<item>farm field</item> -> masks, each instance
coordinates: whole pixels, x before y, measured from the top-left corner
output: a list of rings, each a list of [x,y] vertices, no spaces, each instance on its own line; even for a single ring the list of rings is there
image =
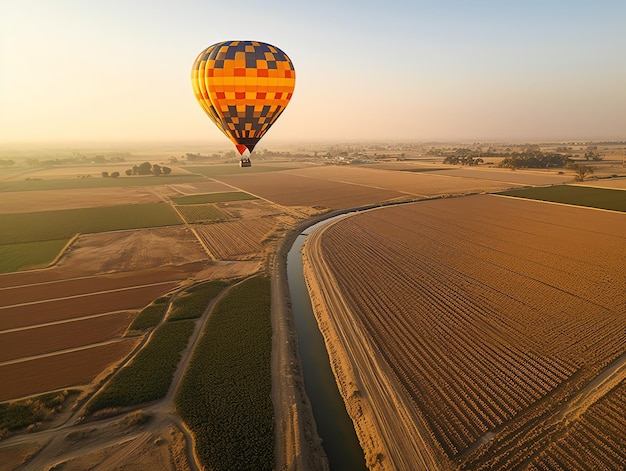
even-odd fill
[[[25,174],[1,183],[0,216],[2,227],[14,227],[15,218],[31,218],[37,211],[38,224],[13,237],[20,239],[48,234],[69,214],[79,214],[80,228],[62,224],[67,234],[81,231],[51,268],[0,275],[0,385],[1,401],[69,387],[79,389],[81,399],[100,387],[102,378],[124,362],[131,351],[147,338],[165,314],[166,305],[149,310],[133,332],[125,332],[141,310],[158,298],[207,280],[239,279],[276,269],[281,256],[274,253],[286,235],[301,221],[327,211],[388,202],[500,190],[570,178],[554,173],[451,169],[420,172],[375,169],[369,166],[332,166],[298,162],[254,163],[250,170],[235,165],[179,166],[171,177],[79,178],[63,173],[72,169],[49,169],[27,174],[43,180],[24,180]],[[59,452],[70,456],[63,469],[81,469],[112,456],[127,464],[139,457],[185,455],[185,442],[189,440],[168,398],[151,402],[147,416],[154,415],[153,421],[132,430],[125,425],[126,416],[82,425],[71,421],[58,434]],[[495,367],[500,374],[514,375],[520,363],[505,364],[531,344],[529,379],[537,367],[548,371],[529,387],[518,377],[519,395],[525,399],[519,404],[505,394],[496,398],[495,406],[483,414],[494,423],[501,421],[494,431],[511,430],[511,435],[499,434],[498,447],[512,449],[507,440],[519,430],[528,430],[532,422],[518,419],[542,399],[537,395],[584,392],[585,381],[601,369],[601,361],[584,363],[574,340],[563,349],[533,340],[515,343],[511,339],[518,323],[491,324],[512,345],[492,350],[504,358]],[[288,300],[279,295],[272,274],[272,349],[282,349],[283,364],[272,358],[272,397],[276,436],[276,462],[286,466],[323,461],[320,457],[310,458],[319,449],[298,389],[294,394],[297,357],[289,356],[293,338],[288,326],[276,331],[276,318],[288,311]],[[416,454],[422,449],[434,450],[430,458],[436,463],[451,463],[466,466],[486,462],[479,446],[492,429],[475,439],[488,421],[482,416],[456,436],[448,424],[436,432],[462,451],[450,457],[430,430],[432,417],[417,410],[413,396],[401,396],[390,411],[406,400],[412,427],[398,447],[408,444]],[[525,226],[516,228],[514,240],[546,255],[548,261],[531,258],[515,261],[526,276],[557,261],[564,264],[536,282],[545,295],[547,279],[579,270],[579,262],[567,254],[579,246],[578,239],[551,240],[551,257],[541,244],[533,245]],[[591,298],[573,275],[568,278],[571,293],[584,300],[583,307],[609,309],[621,300],[618,293],[597,285]],[[609,285],[614,281],[592,257],[585,267],[585,279],[602,279]],[[486,218],[497,228],[503,216],[489,211],[464,209],[461,214],[472,220]],[[530,220],[546,224],[541,236],[551,236],[554,214],[528,210]],[[74,445],[73,434],[88,436],[95,429],[83,456],[63,449]],[[486,244],[495,244],[498,253],[507,253],[510,234],[505,227]],[[398,392],[409,391],[395,370],[382,368],[379,377],[396,383]],[[546,451],[545,463],[562,452],[538,442],[537,458]],[[565,209],[576,231],[587,224],[585,217]],[[551,304],[567,310],[576,303],[561,293]],[[607,342],[596,356],[606,360],[617,347]],[[613,390],[604,396],[608,405],[588,412],[614,410]],[[511,309],[521,303],[500,293],[496,299]],[[609,336],[615,332],[606,315],[600,333]],[[565,330],[574,336],[579,326],[573,319]],[[450,361],[460,354],[456,347],[443,356]],[[586,344],[586,356],[604,341]],[[441,413],[447,420],[459,413],[444,408]],[[426,445],[413,440],[416,432],[424,433]],[[119,427],[116,438],[109,441],[109,427]],[[133,207],[134,214],[119,214],[118,208]],[[467,401],[486,398],[478,389]],[[6,381],[20,375],[15,385],[5,387]],[[177,448],[160,448],[156,443],[176,444]],[[179,382],[183,370],[176,371],[173,383]],[[476,234],[460,231],[470,241]],[[447,221],[434,231],[446,231]],[[89,233],[92,221],[99,232]],[[177,315],[170,305],[166,316]],[[584,415],[596,423],[603,418]],[[449,369],[451,378],[461,369]],[[96,436],[105,430],[100,445]],[[610,251],[616,246],[601,242]],[[161,463],[154,469],[170,469]],[[558,328],[548,331],[556,338]],[[558,446],[568,449],[570,441]],[[570,440],[579,440],[577,431]],[[498,264],[497,256],[488,263]]]
[[[0,401],[8,400],[79,385],[87,385],[109,367],[127,356],[138,343],[138,339],[128,339],[108,343],[98,344],[78,350],[50,355],[38,358],[11,363],[5,363],[0,366],[0,379],[2,386],[0,390]]]
[[[123,334],[137,310],[176,287],[199,269],[191,263],[187,268],[148,270],[109,275],[50,280],[46,271],[0,276],[2,303],[0,307],[0,376],[3,380],[1,398],[5,400],[71,386],[84,386],[93,380],[107,365],[116,363],[129,353],[136,340],[123,340]],[[60,370],[63,374],[44,374],[51,365]],[[20,383],[9,387],[9,378],[17,376],[21,378]]]
[[[401,172],[390,170],[380,170],[372,168],[347,166],[339,167],[322,166],[288,171],[299,175],[345,182],[367,186],[394,189],[416,196],[436,196],[444,194],[460,194],[474,192],[494,191],[498,189],[521,185],[535,185],[560,183],[574,179],[571,175],[559,175],[555,172],[517,171],[481,168],[477,169],[450,167],[446,169],[437,169],[420,172]]]
[[[455,169],[430,172],[413,172],[376,169],[364,166],[310,166],[291,170],[253,175],[227,175],[215,176],[217,180],[278,204],[286,206],[312,206],[329,210],[347,208],[390,201],[414,199],[495,191],[527,185],[534,181],[542,183],[569,181],[571,177],[554,173],[520,172],[518,179],[508,177],[515,172],[479,171],[454,175]]]
[[[160,202],[158,195],[143,188],[133,188],[123,187],[121,188],[92,188],[68,190],[22,191],[3,192],[0,201],[0,214],[21,213],[70,209],[95,207],[105,205],[113,206],[131,203],[135,204]]]
[[[371,464],[378,458],[384,470],[420,463],[417,469],[497,469],[530,466],[538,470],[555,458],[565,470],[568,462],[591,462],[587,452],[613,469],[623,467],[626,456],[623,433],[613,440],[594,440],[589,450],[574,444],[597,433],[588,423],[610,422],[604,430],[619,429],[621,420],[599,417],[596,406],[617,411],[624,394],[612,389],[626,379],[625,308],[626,219],[621,214],[485,195],[423,202],[369,211],[337,221],[314,234],[305,246],[307,279],[316,313],[331,352],[336,376]]]
[[[613,179],[600,180],[596,180],[589,182],[585,182],[575,184],[579,186],[616,189],[626,190],[626,178],[611,178]]]
[[[501,195],[533,199],[544,201],[584,206],[615,211],[621,211],[626,212],[626,192],[620,189],[594,187],[590,186],[568,185],[555,185],[555,186],[535,188],[528,188],[508,191],[500,193]]]

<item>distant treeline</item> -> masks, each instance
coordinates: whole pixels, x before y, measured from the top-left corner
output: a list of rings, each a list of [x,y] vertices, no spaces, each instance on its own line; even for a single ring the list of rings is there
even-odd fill
[[[428,151],[428,155],[444,155],[443,164],[462,165],[472,166],[484,163],[484,158],[493,157],[499,157],[504,159],[497,166],[505,168],[561,168],[566,167],[572,163],[573,151],[571,147],[557,147],[555,151],[542,151],[538,145],[528,145],[519,151],[514,151],[510,148],[499,150],[490,147],[485,150],[481,148],[469,148],[465,147],[449,149],[432,149]],[[603,160],[596,145],[586,147],[583,156],[585,160],[599,161]]]

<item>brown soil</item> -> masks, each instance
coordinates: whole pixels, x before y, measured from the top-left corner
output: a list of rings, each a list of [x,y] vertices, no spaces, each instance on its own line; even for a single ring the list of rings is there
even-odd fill
[[[121,336],[135,316],[136,312],[123,311],[108,314],[93,318],[75,320],[53,325],[44,326],[9,332],[0,332],[0,365],[6,361],[29,357],[102,342]]]
[[[70,352],[52,355],[16,363],[11,363],[0,366],[0,401],[23,397],[53,390],[88,384],[110,365],[118,362],[129,354],[138,343],[137,339],[130,339],[101,344],[97,346]]]

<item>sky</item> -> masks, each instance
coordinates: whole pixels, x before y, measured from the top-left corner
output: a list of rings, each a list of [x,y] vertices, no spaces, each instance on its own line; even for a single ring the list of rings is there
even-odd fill
[[[290,56],[297,73],[295,93],[288,107],[261,142],[358,141],[497,140],[626,140],[626,2],[622,0],[465,0],[312,0],[201,0],[0,0],[0,143],[166,141],[229,143],[195,102],[190,83],[190,69],[197,55],[210,44],[233,39],[257,40],[276,45]]]

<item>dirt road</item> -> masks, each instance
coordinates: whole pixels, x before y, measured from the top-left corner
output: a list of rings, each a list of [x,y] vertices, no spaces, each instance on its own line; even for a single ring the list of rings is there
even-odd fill
[[[308,238],[304,248],[305,274],[315,314],[325,339],[334,373],[349,413],[354,423],[358,438],[364,450],[369,469],[391,470],[396,469],[434,470],[449,469],[449,463],[438,450],[423,419],[413,407],[375,348],[361,330],[359,323],[351,314],[325,262],[320,241],[323,229],[315,232]]]

